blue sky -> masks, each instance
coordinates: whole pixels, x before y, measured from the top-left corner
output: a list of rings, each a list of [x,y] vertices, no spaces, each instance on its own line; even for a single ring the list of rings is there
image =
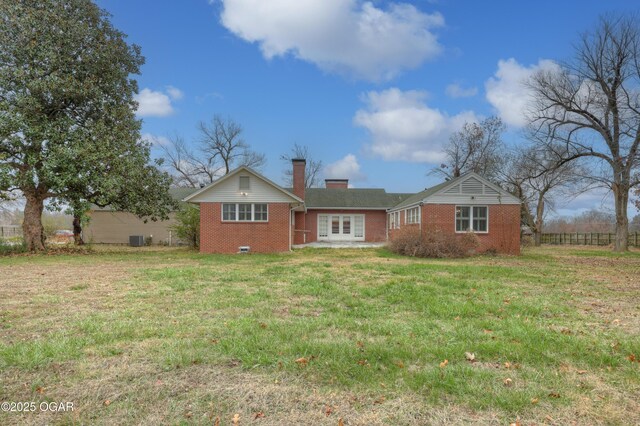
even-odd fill
[[[129,36],[129,41],[140,45],[146,60],[139,81],[143,135],[159,138],[177,134],[190,141],[197,137],[196,123],[221,113],[243,124],[245,138],[252,148],[267,155],[266,176],[280,183],[286,165],[278,158],[295,143],[309,146],[314,157],[324,162],[326,177],[348,177],[355,187],[382,187],[393,192],[414,192],[439,181],[426,173],[440,161],[442,143],[464,122],[498,114],[508,124],[507,143],[520,143],[521,103],[525,93],[519,81],[535,70],[571,56],[572,46],[579,34],[593,26],[601,13],[639,11],[630,1],[466,1],[444,0],[433,1],[285,0],[187,0],[178,2],[141,0],[101,0],[97,3],[112,14],[112,23]],[[602,194],[586,194],[568,206],[559,205],[561,214],[601,205]]]

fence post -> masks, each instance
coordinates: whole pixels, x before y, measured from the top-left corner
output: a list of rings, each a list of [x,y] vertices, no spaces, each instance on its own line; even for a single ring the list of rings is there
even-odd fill
[[[634,242],[635,247],[638,247],[638,233],[636,230],[635,235],[635,244]]]

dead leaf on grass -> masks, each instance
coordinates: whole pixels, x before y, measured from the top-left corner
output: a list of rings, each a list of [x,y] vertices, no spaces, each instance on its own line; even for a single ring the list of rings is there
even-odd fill
[[[325,415],[327,417],[331,415],[333,411],[333,407],[329,405],[325,406],[325,411],[324,409]]]
[[[537,398],[532,398],[531,400],[531,404],[535,404],[534,405],[538,403],[539,401],[539,399]]]
[[[445,368],[448,364],[449,363],[447,359],[444,360],[444,361],[439,364],[440,369],[441,368]]]
[[[111,403],[111,401],[107,399],[107,401],[106,399],[103,403],[104,406],[109,406]]]
[[[338,421],[338,426],[344,426],[344,422],[342,418],[339,418]]]
[[[552,398],[560,398],[560,394],[557,392],[550,392],[548,396]]]
[[[508,387],[512,386],[513,382],[514,381],[510,378],[507,378],[503,380],[504,385]]]
[[[295,360],[295,362],[301,367],[303,367],[307,365],[308,363],[308,359],[304,357],[301,357]]]
[[[260,411],[256,413],[255,412],[254,419],[255,421],[256,419],[265,417],[265,416],[264,412]]]
[[[472,362],[472,363],[476,361],[476,358],[475,353],[467,352],[465,352],[465,357],[467,361]]]
[[[234,415],[232,421],[234,426],[235,425],[237,426],[239,423],[240,415],[237,413],[235,414]]]

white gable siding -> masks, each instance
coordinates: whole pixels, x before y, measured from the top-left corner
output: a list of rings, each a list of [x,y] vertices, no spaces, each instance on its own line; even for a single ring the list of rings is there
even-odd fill
[[[505,191],[498,191],[481,180],[473,176],[471,176],[461,182],[449,188],[443,190],[426,198],[424,204],[452,204],[475,205],[512,204],[520,204],[519,200]]]
[[[464,194],[484,194],[483,190],[484,186],[482,182],[474,178],[470,178],[461,183],[461,192]]]
[[[446,190],[445,193],[450,194],[459,194],[460,192],[460,185],[455,185],[449,189]]]
[[[191,202],[224,202],[247,203],[294,202],[295,200],[283,192],[279,190],[263,180],[249,173],[243,173],[241,172],[212,187],[189,200]],[[249,176],[249,189],[240,190],[240,176]]]

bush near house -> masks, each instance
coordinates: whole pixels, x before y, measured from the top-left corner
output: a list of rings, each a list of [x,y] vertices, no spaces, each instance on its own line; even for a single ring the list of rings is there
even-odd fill
[[[418,227],[404,227],[397,232],[389,244],[389,249],[395,253],[412,257],[435,258],[458,258],[467,257],[476,253],[479,243],[477,236],[472,233],[468,233],[460,235],[445,233],[437,229],[428,230],[423,235]]]
[[[199,208],[193,205],[185,204],[180,207],[180,208],[176,215],[177,224],[172,227],[172,228],[176,233],[179,239],[183,241],[191,247],[194,248],[198,248],[200,244],[200,212]]]

